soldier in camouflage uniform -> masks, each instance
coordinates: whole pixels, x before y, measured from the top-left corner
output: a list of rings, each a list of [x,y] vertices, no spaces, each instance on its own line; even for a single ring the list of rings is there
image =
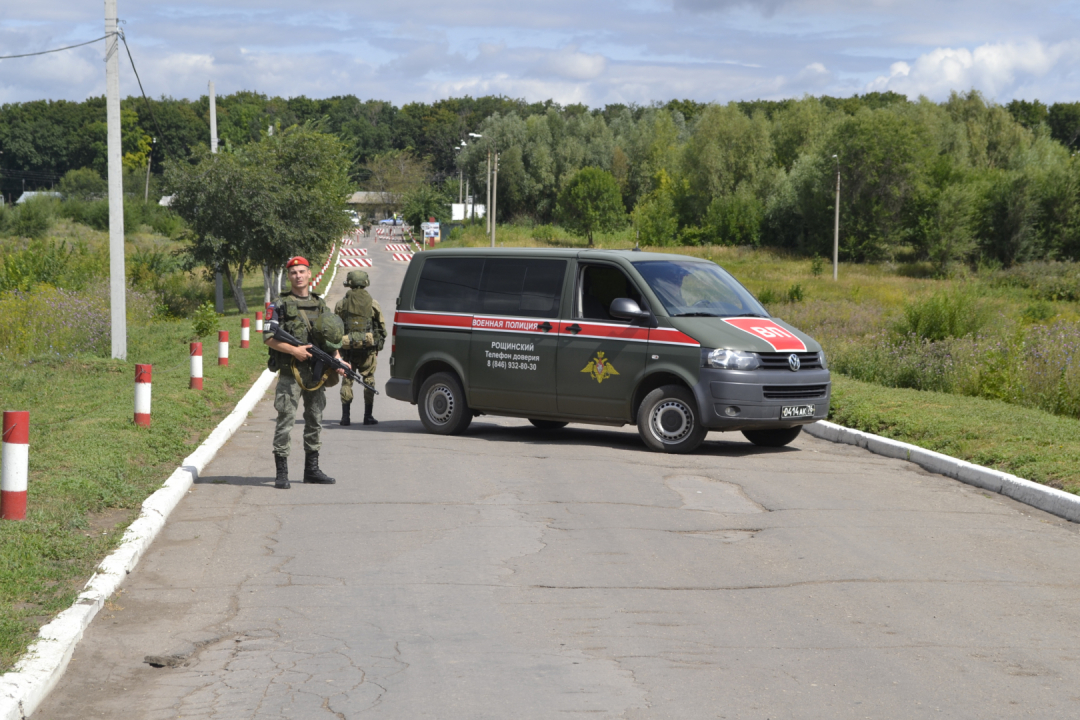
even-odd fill
[[[378,352],[385,346],[386,328],[381,308],[366,289],[370,283],[368,275],[364,270],[354,270],[349,273],[344,284],[351,289],[336,306],[334,312],[344,321],[346,336],[342,345],[344,358],[359,373],[369,385],[373,385]],[[343,406],[341,425],[347,426],[351,424],[351,403],[353,399],[353,381],[347,377],[343,380],[340,395]],[[377,421],[372,414],[374,393],[366,388],[364,392],[365,410],[363,425],[376,425]]]
[[[296,347],[274,339],[268,328],[264,333],[264,343],[270,348],[269,369],[279,372],[274,402],[278,415],[273,444],[276,469],[275,488],[289,489],[287,457],[290,451],[291,434],[300,400],[304,403],[304,440],[305,458],[304,483],[332,484],[336,481],[319,469],[319,457],[322,414],[325,407],[325,386],[337,384],[340,371],[328,371],[315,378],[307,346]],[[287,331],[303,343],[316,343],[327,352],[338,358],[344,328],[339,318],[330,312],[322,298],[309,290],[311,276],[308,261],[302,257],[294,257],[286,264],[292,290],[281,295],[273,310],[273,318]]]

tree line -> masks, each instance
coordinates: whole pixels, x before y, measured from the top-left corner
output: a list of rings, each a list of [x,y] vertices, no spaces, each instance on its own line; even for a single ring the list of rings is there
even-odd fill
[[[489,152],[499,153],[498,220],[548,223],[560,221],[559,197],[582,168],[596,168],[612,178],[622,200],[620,223],[631,223],[644,245],[708,243],[775,246],[810,255],[831,253],[835,184],[840,175],[841,257],[848,260],[922,259],[944,268],[954,262],[988,261],[1006,265],[1030,259],[1080,258],[1080,103],[1045,104],[1021,99],[999,106],[971,90],[939,103],[890,93],[717,104],[680,100],[643,106],[611,105],[599,108],[496,97],[458,98],[402,106],[350,96],[283,99],[246,91],[218,98],[218,134],[227,153],[261,141],[270,127],[301,125],[336,137],[343,149],[349,181],[358,189],[414,191],[456,200],[458,174],[483,198]],[[95,97],[84,102],[38,101],[0,107],[1,186],[7,194],[21,187],[21,174],[58,178],[71,169],[87,167],[105,172],[104,100]],[[207,145],[209,108],[206,97],[194,100],[128,98],[123,104],[125,166],[144,169],[153,152],[152,172],[159,173],[162,161],[196,162]]]

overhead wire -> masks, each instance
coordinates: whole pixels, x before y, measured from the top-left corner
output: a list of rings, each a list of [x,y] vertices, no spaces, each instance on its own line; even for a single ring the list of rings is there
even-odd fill
[[[9,59],[21,58],[42,55],[77,48],[107,39],[110,35],[105,35],[99,38],[74,45],[48,50],[30,53],[12,55],[4,56],[0,56],[0,60]]]
[[[157,123],[152,108],[143,88],[128,45],[124,32],[118,29],[117,34],[123,42],[142,95],[152,122],[160,137],[165,137]]]

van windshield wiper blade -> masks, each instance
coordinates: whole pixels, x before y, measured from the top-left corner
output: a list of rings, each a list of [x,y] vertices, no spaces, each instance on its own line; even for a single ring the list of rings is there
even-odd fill
[[[722,317],[714,313],[694,312],[688,313],[680,313],[672,315],[672,317]]]

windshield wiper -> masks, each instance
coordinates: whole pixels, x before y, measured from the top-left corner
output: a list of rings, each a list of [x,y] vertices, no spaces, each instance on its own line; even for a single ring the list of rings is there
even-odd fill
[[[688,313],[678,313],[671,316],[673,317],[722,317],[714,313],[694,312]]]

